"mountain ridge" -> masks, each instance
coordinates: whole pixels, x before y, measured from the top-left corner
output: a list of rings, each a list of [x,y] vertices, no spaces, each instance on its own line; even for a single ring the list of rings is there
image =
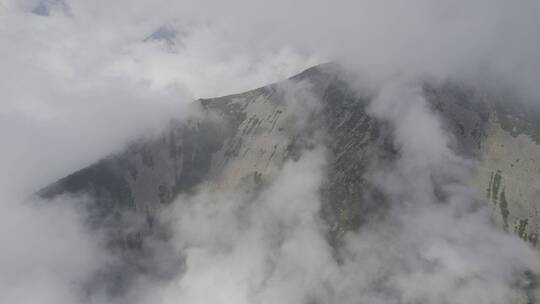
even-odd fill
[[[169,128],[159,138],[133,144],[122,153],[105,158],[95,164],[74,173],[39,191],[38,195],[49,199],[63,193],[87,193],[96,198],[93,208],[99,210],[97,218],[113,213],[121,214],[125,208],[133,210],[151,226],[159,206],[170,202],[179,194],[196,190],[197,185],[211,180],[220,188],[235,189],[249,183],[252,187],[269,179],[287,159],[294,158],[300,147],[310,144],[302,141],[305,133],[321,128],[328,135],[324,141],[330,155],[328,175],[322,190],[323,210],[332,228],[332,235],[338,238],[350,229],[356,229],[381,206],[382,194],[363,176],[371,162],[378,158],[393,158],[399,153],[391,143],[392,131],[382,122],[370,116],[366,111],[370,96],[359,97],[358,92],[350,87],[337,64],[327,63],[306,70],[284,81],[237,94],[196,100],[206,117],[172,122]],[[536,134],[540,134],[540,125],[529,119],[517,116],[499,103],[491,100],[496,98],[459,85],[448,83],[439,86],[424,84],[423,93],[430,106],[441,118],[459,153],[479,162],[473,186],[484,194],[493,218],[501,228],[514,233],[536,246],[540,226],[535,193],[531,193],[531,183],[540,171],[540,149]],[[302,118],[308,122],[309,127],[298,129],[294,121],[299,119],[291,108],[290,99],[303,97],[321,99],[321,107],[315,113]]]

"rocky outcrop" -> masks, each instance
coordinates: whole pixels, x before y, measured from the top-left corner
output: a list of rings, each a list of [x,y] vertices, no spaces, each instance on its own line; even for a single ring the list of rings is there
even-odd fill
[[[181,193],[193,191],[203,183],[219,189],[255,188],[266,183],[287,159],[297,157],[303,147],[309,147],[314,132],[321,132],[321,138],[330,153],[327,179],[321,191],[324,202],[324,215],[331,225],[334,239],[347,230],[357,228],[367,216],[384,206],[384,197],[366,180],[365,173],[374,160],[395,157],[399,152],[392,147],[391,132],[387,126],[365,113],[369,98],[360,96],[349,87],[336,66],[331,64],[312,68],[286,81],[240,94],[196,101],[204,114],[183,122],[172,122],[169,128],[160,138],[133,143],[124,153],[108,157],[57,182],[39,192],[41,196],[49,198],[64,193],[87,193],[96,198],[96,204],[92,206],[96,220],[110,214],[122,214],[127,208],[146,220],[146,227],[152,227],[155,211]],[[453,148],[465,157],[479,161],[474,185],[480,191],[493,211],[493,218],[503,228],[536,245],[540,218],[537,211],[540,192],[537,180],[540,173],[540,121],[512,111],[487,95],[456,85],[424,85],[424,95],[443,120],[453,139]]]
[[[540,192],[539,182],[540,168],[540,147],[533,137],[528,134],[520,132],[517,124],[511,122],[517,120],[522,123],[517,117],[509,117],[502,113],[493,112],[490,117],[486,130],[486,136],[482,143],[481,148],[480,164],[478,168],[478,187],[482,189],[489,204],[493,211],[493,217],[501,227],[536,245],[540,226],[539,208]],[[502,121],[506,119],[511,119],[510,129],[506,128]],[[532,128],[538,128],[538,126],[531,125]]]

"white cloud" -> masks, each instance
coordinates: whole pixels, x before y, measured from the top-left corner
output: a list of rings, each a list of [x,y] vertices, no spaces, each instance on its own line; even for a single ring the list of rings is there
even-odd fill
[[[536,34],[540,12],[539,1],[468,0],[318,1],[172,1],[1,0],[0,7],[0,136],[3,145],[0,154],[0,240],[7,250],[0,254],[0,291],[7,302],[71,303],[83,300],[76,287],[108,262],[98,238],[85,230],[79,213],[66,203],[37,207],[22,204],[20,198],[57,178],[122,148],[129,139],[162,127],[168,119],[189,114],[188,103],[197,97],[234,93],[276,81],[313,64],[327,60],[340,60],[384,89],[371,109],[374,115],[390,121],[396,129],[396,144],[402,148],[403,156],[389,172],[382,170],[373,176],[384,176],[383,188],[398,206],[388,221],[351,236],[345,264],[338,267],[324,239],[324,226],[318,221],[318,189],[323,173],[323,159],[319,152],[308,153],[299,163],[287,165],[278,180],[250,206],[240,194],[222,198],[204,191],[179,208],[175,245],[187,258],[187,272],[164,287],[160,284],[147,296],[167,301],[220,301],[260,303],[320,300],[346,303],[361,300],[373,303],[420,300],[465,302],[487,300],[506,301],[518,273],[526,268],[537,269],[538,257],[520,242],[491,228],[482,212],[459,214],[475,200],[460,183],[445,183],[449,206],[434,206],[433,175],[457,181],[467,177],[468,164],[454,155],[447,146],[446,136],[414,87],[407,86],[422,77],[453,78],[477,84],[490,83],[514,87],[521,96],[537,101],[540,64],[540,37]],[[174,47],[144,39],[166,23],[178,31]],[[47,14],[34,14],[37,6],[46,5]],[[214,226],[205,225],[210,217]],[[418,202],[427,209],[416,208]]]

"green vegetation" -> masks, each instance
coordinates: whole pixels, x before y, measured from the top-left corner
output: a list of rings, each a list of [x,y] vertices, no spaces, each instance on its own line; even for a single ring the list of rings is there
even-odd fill
[[[501,170],[497,170],[494,176],[493,180],[492,189],[492,193],[491,197],[494,204],[497,204],[498,196],[501,184],[502,179]]]
[[[500,196],[500,209],[501,215],[503,219],[504,227],[505,230],[508,230],[508,214],[509,216],[508,204],[505,193],[505,189],[503,189]]]
[[[519,223],[515,230],[515,233],[521,238],[526,240],[527,239],[526,228],[528,224],[528,220],[526,219],[521,219],[523,220],[519,220]]]

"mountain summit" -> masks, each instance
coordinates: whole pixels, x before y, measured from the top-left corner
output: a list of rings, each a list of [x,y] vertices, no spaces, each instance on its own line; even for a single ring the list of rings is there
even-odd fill
[[[173,121],[160,138],[136,141],[119,154],[107,157],[60,180],[39,191],[40,196],[50,198],[63,194],[91,194],[96,200],[90,207],[97,219],[115,214],[120,217],[125,209],[133,211],[151,226],[157,210],[180,194],[192,192],[202,183],[211,183],[213,187],[230,190],[245,187],[256,188],[270,180],[280,166],[288,159],[298,157],[302,147],[309,146],[308,133],[320,132],[329,155],[329,165],[322,193],[325,203],[324,211],[331,224],[334,236],[356,228],[369,216],[384,204],[384,199],[373,184],[366,179],[365,173],[373,162],[394,157],[400,152],[390,141],[392,133],[386,124],[371,116],[366,109],[370,101],[369,95],[362,96],[350,87],[343,72],[333,63],[311,68],[285,81],[239,94],[196,101],[204,114],[184,121]],[[447,84],[435,86],[424,84],[423,93],[433,111],[442,119],[445,129],[455,140],[455,149],[459,154],[476,161],[475,177],[472,183],[492,211],[493,219],[502,227],[536,246],[540,220],[538,213],[538,193],[529,183],[540,173],[540,124],[524,112],[511,111],[495,98],[491,99],[487,95],[459,85]],[[311,105],[309,99],[320,100],[319,104]],[[309,111],[302,106],[315,108]]]

